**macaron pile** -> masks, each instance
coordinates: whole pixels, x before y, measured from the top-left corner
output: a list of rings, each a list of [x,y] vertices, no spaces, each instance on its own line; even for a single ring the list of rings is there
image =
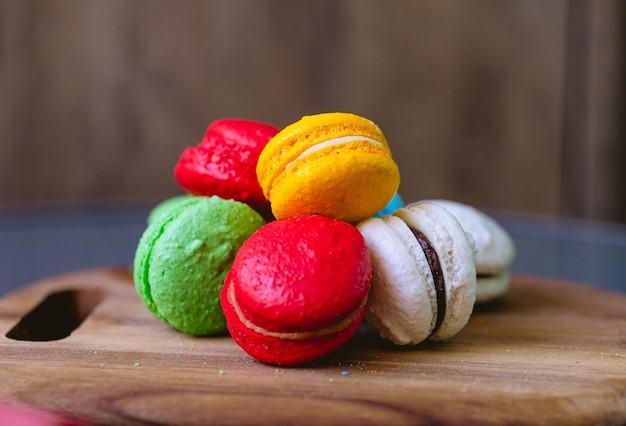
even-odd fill
[[[325,113],[305,117],[281,129],[268,124],[249,120],[227,119],[212,122],[198,146],[185,149],[174,169],[174,176],[186,194],[164,201],[150,212],[147,228],[137,247],[134,272],[135,286],[142,301],[154,315],[180,331],[195,335],[213,335],[228,332],[239,346],[258,361],[276,365],[297,365],[319,359],[335,350],[351,338],[365,318],[383,337],[399,345],[415,345],[427,339],[442,340],[455,336],[468,322],[476,301],[491,300],[506,291],[515,246],[505,230],[487,215],[469,206],[444,200],[431,200],[405,205],[398,193],[400,174],[382,130],[370,120],[350,113]]]

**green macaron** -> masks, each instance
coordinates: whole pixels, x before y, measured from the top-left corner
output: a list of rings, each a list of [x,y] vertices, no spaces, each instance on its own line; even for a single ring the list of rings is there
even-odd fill
[[[178,330],[191,335],[209,335],[223,333],[226,329],[226,323],[219,299],[219,294],[228,271],[238,250],[248,237],[265,223],[261,216],[246,204],[217,197],[193,196],[175,203],[163,213],[152,217],[138,244],[134,261],[134,279],[136,291],[147,308],[157,317]]]
[[[182,194],[165,199],[152,208],[148,215],[147,220],[148,225],[155,221],[159,221],[162,216],[169,216],[169,213],[175,209],[178,205],[184,203],[194,196],[187,194]]]

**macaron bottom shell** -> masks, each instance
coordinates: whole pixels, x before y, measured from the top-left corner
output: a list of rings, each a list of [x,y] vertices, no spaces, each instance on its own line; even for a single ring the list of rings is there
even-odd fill
[[[318,337],[306,338],[294,338],[294,333],[289,333],[289,337],[280,337],[265,335],[248,327],[241,319],[233,303],[229,298],[229,288],[225,287],[221,294],[221,300],[224,313],[228,320],[227,324],[229,333],[235,342],[248,354],[257,360],[267,364],[285,366],[295,366],[316,361],[333,352],[345,344],[355,333],[363,320],[365,312],[365,306],[362,307],[347,328],[338,331],[332,334],[324,334]]]
[[[385,207],[393,197],[399,186],[399,170],[392,158],[377,151],[350,150],[348,146],[339,148],[329,148],[316,152],[315,158],[306,158],[291,165],[289,169],[278,176],[273,183],[269,196],[273,213],[276,218],[282,218],[312,213],[334,218],[353,223],[374,215]]]
[[[478,274],[477,279],[476,299],[476,303],[483,303],[496,298],[506,293],[509,287],[511,274],[508,270],[496,275],[482,275]]]

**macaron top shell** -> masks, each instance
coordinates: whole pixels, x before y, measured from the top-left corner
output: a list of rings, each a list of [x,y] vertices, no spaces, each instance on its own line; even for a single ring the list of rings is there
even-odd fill
[[[269,140],[280,130],[272,125],[256,121],[241,119],[222,119],[213,122],[209,125],[201,142],[195,147],[189,147],[184,150],[174,170],[174,174],[181,187],[193,195],[216,195],[226,199],[232,199],[246,203],[256,209],[266,208],[269,203],[263,194],[256,176],[256,167],[259,155]]]
[[[304,117],[300,120],[287,126],[271,139],[259,158],[257,169],[258,178],[264,190],[265,195],[269,198],[273,182],[278,176],[295,162],[303,158],[298,158],[308,150],[330,140],[355,136],[366,137],[378,141],[381,151],[389,150],[388,144],[380,128],[371,121],[359,116],[348,113],[324,113]],[[376,144],[371,145],[367,144],[358,144],[359,148],[364,147],[371,149],[377,148]]]
[[[391,155],[388,144],[380,128],[368,119],[350,113],[325,113],[306,117],[286,127],[273,137],[261,153],[257,166],[257,175],[265,196],[271,201],[273,214],[278,218],[307,214],[320,214],[352,223],[373,215],[385,207],[398,189],[400,177],[398,168]]]
[[[213,334],[225,331],[226,325],[219,301],[219,295],[226,274],[239,248],[250,235],[265,223],[252,208],[243,203],[232,200],[225,200],[218,197],[191,197],[173,207],[167,216],[161,215],[147,227],[138,244],[134,262],[134,279],[137,292],[144,303],[153,314],[180,331],[195,335]]]
[[[309,332],[328,328],[363,309],[371,279],[371,264],[363,238],[355,227],[341,221],[315,215],[305,215],[274,221],[264,226],[251,236],[240,249],[226,279],[226,287],[230,286],[239,309],[247,321],[270,332],[290,333],[295,332]]]
[[[472,235],[477,249],[476,265],[477,273],[482,274],[496,274],[508,269],[515,256],[515,245],[510,235],[498,222],[488,215],[474,207],[454,201],[448,200],[437,199],[427,201],[440,205],[454,215],[466,232]]]

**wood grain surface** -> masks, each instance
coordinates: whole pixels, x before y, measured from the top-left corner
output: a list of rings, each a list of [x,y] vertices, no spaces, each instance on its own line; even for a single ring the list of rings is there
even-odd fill
[[[457,337],[445,342],[424,344],[411,348],[397,347],[384,342],[365,324],[353,339],[335,353],[314,364],[293,368],[282,368],[261,364],[244,353],[228,336],[197,338],[181,334],[151,316],[135,294],[129,274],[125,270],[102,268],[55,277],[27,287],[0,300],[0,399],[23,403],[52,411],[66,413],[100,424],[200,425],[207,424],[416,424],[469,423],[492,424],[623,424],[626,420],[626,296],[571,283],[515,276],[510,291],[500,300],[476,308],[468,325]],[[75,318],[83,321],[69,337],[48,341],[21,340],[27,333],[15,326],[34,308],[51,300],[50,295],[72,301]],[[30,323],[31,339],[49,327]],[[38,321],[61,314],[52,307]]]

